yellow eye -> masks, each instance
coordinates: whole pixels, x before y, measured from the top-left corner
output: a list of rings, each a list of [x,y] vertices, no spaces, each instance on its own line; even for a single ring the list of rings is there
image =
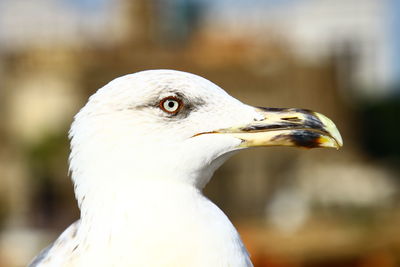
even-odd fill
[[[175,114],[178,113],[183,106],[183,104],[181,100],[175,97],[174,97],[170,96],[172,97],[167,97],[161,100],[159,104],[159,106],[163,111],[171,114]]]

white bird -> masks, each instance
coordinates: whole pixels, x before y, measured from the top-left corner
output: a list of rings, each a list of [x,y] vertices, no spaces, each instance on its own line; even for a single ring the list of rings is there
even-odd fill
[[[97,91],[75,117],[69,135],[71,141],[70,170],[81,214],[81,218],[64,231],[58,239],[33,260],[30,266],[122,266],[159,267],[167,266],[202,267],[224,266],[237,267],[252,266],[249,255],[233,225],[222,211],[202,194],[202,190],[218,167],[235,152],[244,148],[262,146],[341,147],[342,138],[333,122],[321,114],[307,110],[293,109],[256,108],[242,103],[208,80],[193,74],[170,70],[150,70],[128,75],[115,79]]]

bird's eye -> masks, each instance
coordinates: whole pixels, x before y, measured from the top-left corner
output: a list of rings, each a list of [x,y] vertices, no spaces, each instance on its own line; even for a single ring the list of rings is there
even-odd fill
[[[171,114],[175,114],[178,113],[183,106],[183,104],[181,100],[175,97],[166,97],[160,101],[159,106],[163,111]]]

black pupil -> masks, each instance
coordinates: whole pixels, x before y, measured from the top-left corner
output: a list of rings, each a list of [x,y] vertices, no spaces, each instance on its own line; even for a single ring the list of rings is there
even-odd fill
[[[173,108],[175,106],[175,102],[173,101],[168,101],[168,106],[169,108]]]

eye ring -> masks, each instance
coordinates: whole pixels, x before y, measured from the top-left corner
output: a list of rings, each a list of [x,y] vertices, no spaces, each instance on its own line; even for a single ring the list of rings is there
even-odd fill
[[[178,98],[173,96],[169,96],[169,97],[164,98],[160,101],[159,105],[159,108],[165,112],[171,114],[176,114],[182,109],[183,105],[183,104],[182,100]]]

